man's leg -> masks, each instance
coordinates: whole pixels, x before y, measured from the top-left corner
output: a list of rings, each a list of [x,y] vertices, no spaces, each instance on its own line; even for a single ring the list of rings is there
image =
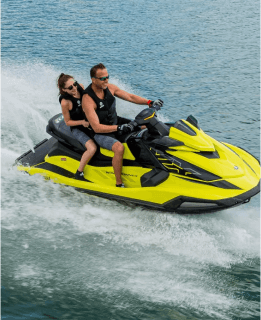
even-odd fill
[[[122,170],[122,164],[123,158],[124,148],[123,144],[118,141],[111,133],[111,135],[95,134],[94,139],[97,143],[100,146],[108,150],[110,150],[114,152],[114,156],[112,160],[112,165],[113,167],[116,180],[116,185],[118,185],[122,184],[121,174]]]
[[[112,147],[112,151],[114,152],[114,156],[112,160],[112,164],[114,171],[114,172],[116,179],[116,185],[118,185],[122,184],[121,174],[122,172],[122,165],[123,159],[124,147],[119,141],[115,143],[114,143]]]

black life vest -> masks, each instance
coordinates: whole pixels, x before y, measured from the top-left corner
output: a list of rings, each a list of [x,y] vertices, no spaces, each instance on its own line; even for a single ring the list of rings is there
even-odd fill
[[[88,94],[94,101],[97,107],[96,112],[98,116],[100,123],[100,124],[109,125],[116,125],[117,123],[116,103],[116,99],[115,98],[111,93],[107,87],[104,91],[104,99],[100,99],[95,93],[92,88],[92,84],[91,84],[84,90],[83,94]]]
[[[59,100],[60,104],[63,99],[69,100],[71,101],[73,105],[72,110],[69,110],[71,120],[77,121],[78,120],[83,120],[83,119],[87,121],[85,114],[82,108],[82,98],[84,90],[77,82],[77,90],[78,90],[80,94],[80,98],[76,98],[69,94],[60,95]],[[85,132],[86,130],[86,128],[81,125],[79,126],[70,126],[71,130],[76,128],[80,130]]]

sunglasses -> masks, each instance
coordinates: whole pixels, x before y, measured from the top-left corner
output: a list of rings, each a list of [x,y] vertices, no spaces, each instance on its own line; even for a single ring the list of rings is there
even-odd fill
[[[98,77],[94,77],[95,79],[99,79],[101,81],[106,81],[104,80],[109,79],[109,74],[108,76],[99,78]]]
[[[77,86],[77,82],[76,80],[73,84],[73,85],[71,85],[67,88],[65,88],[63,89],[72,90],[74,85],[75,87]]]

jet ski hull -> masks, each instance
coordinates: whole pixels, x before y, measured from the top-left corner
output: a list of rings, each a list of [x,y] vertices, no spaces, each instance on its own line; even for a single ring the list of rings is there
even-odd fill
[[[30,175],[39,174],[57,183],[73,187],[80,191],[88,194],[128,203],[132,203],[159,210],[181,213],[201,213],[219,211],[245,203],[249,202],[251,198],[260,191],[260,177],[257,172],[252,172],[252,177],[240,176],[227,178],[225,182],[221,186],[219,182],[200,182],[196,179],[187,177],[158,168],[152,168],[139,166],[135,161],[128,160],[124,160],[122,175],[123,180],[128,188],[115,188],[115,178],[112,167],[105,164],[111,162],[111,158],[105,156],[106,160],[101,166],[97,166],[92,160],[85,168],[84,175],[88,182],[75,180],[74,175],[79,165],[81,154],[73,150],[53,137],[48,140],[44,140],[34,147],[35,152],[29,151],[16,160],[18,170],[28,172]],[[258,161],[248,153],[249,158],[253,162],[255,167],[259,167]],[[230,149],[239,150],[235,147],[228,145]],[[247,188],[243,188],[242,185],[247,185]]]

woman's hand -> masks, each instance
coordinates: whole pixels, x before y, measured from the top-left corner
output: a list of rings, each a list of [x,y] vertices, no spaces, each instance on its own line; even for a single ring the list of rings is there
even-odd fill
[[[84,127],[88,128],[90,124],[88,121],[82,120],[82,123],[81,123]]]

